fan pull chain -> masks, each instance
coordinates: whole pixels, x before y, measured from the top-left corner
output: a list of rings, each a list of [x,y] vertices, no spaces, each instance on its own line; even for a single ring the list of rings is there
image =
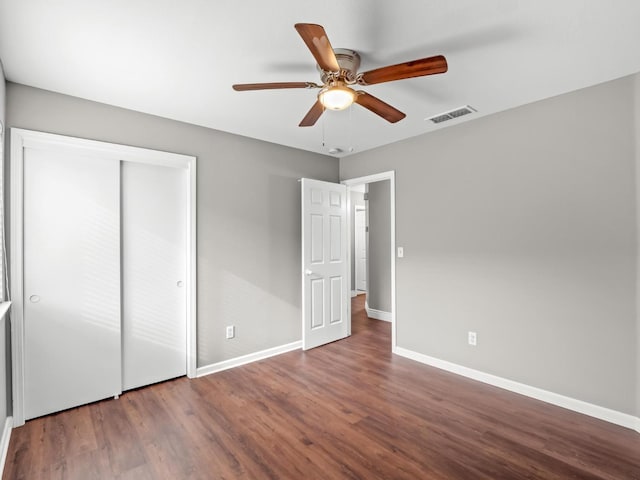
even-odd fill
[[[322,146],[324,149],[325,145],[325,115],[322,115],[321,119],[322,125]],[[323,114],[324,112],[324,106],[323,108]]]
[[[349,126],[348,143],[349,147],[348,151],[351,152],[355,151],[354,150],[353,143],[353,103],[349,108]]]

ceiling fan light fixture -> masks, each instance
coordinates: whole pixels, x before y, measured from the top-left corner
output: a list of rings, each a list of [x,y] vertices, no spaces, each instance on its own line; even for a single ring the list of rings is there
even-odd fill
[[[323,88],[318,95],[318,99],[325,108],[331,110],[344,110],[354,103],[356,95],[355,91],[345,85],[341,82],[336,82],[335,84]]]

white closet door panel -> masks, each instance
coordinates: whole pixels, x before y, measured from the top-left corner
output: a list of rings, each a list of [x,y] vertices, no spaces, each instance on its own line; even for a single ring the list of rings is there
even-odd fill
[[[126,390],[186,374],[186,287],[187,171],[182,169],[129,162],[123,162],[121,172],[122,181],[123,325],[123,389]]]
[[[115,395],[121,392],[120,274],[119,269],[119,162],[85,157],[72,153],[27,149],[24,158],[24,237],[25,418],[32,418]]]

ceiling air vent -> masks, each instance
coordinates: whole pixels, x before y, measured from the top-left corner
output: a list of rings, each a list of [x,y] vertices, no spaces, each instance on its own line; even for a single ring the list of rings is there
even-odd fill
[[[468,105],[428,118],[431,121],[436,124],[440,123],[460,117],[477,111],[472,107]]]

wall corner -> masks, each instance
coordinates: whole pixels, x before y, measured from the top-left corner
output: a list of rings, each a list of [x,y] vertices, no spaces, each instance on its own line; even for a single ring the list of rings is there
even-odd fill
[[[640,430],[640,73],[633,75],[634,89],[633,102],[633,129],[635,140],[634,146],[635,164],[635,180],[636,202],[636,343],[636,367],[635,371],[636,393],[636,416],[639,420],[636,430]]]

